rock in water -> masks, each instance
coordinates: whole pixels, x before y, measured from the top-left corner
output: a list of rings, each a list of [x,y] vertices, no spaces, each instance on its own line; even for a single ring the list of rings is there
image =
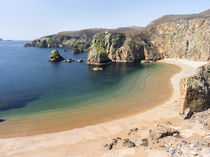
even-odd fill
[[[65,61],[69,63],[71,62],[74,62],[74,60],[70,58]]]
[[[66,60],[60,55],[58,50],[54,50],[52,51],[51,52],[51,53],[49,61],[52,62],[56,62]]]
[[[84,60],[81,59],[77,60],[77,62],[84,62],[82,61]]]
[[[96,71],[103,71],[103,68],[99,67],[95,67],[91,70]]]
[[[4,122],[5,120],[4,119],[0,119],[0,122]]]
[[[210,64],[198,68],[197,72],[195,76],[183,78],[180,83],[180,94],[181,92],[180,101],[180,112],[183,113],[188,108],[190,108],[190,111],[193,112],[198,112],[203,111],[209,108],[210,106]]]

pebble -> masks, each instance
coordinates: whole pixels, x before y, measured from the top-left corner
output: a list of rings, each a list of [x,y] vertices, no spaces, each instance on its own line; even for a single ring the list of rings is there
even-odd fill
[[[195,156],[199,154],[198,153],[193,151],[191,151],[191,154]]]
[[[174,149],[171,151],[171,155],[174,155],[176,152]]]
[[[180,156],[181,155],[184,153],[182,151],[178,149],[177,152]]]
[[[202,148],[196,148],[196,152],[199,152],[201,149]]]

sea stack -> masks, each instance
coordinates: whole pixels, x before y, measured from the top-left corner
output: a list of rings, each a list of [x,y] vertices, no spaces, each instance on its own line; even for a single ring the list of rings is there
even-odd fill
[[[56,62],[66,60],[60,55],[58,50],[54,50],[52,51],[51,52],[51,53],[49,61],[52,62]]]

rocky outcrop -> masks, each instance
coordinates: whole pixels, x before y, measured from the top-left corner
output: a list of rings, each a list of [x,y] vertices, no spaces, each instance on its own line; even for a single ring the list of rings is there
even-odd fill
[[[199,61],[210,61],[210,40],[209,36],[210,28],[210,10],[208,10],[199,14],[183,15],[167,15],[153,21],[145,28],[139,27],[127,27],[115,29],[89,29],[78,31],[73,31],[63,32],[53,35],[44,37],[27,43],[25,46],[46,47],[59,47],[72,48],[74,53],[79,53],[88,51],[90,47],[90,52],[88,56],[88,63],[98,64],[110,62],[134,62],[144,60],[158,60],[164,57],[177,58]]]
[[[52,51],[51,52],[51,53],[49,61],[52,62],[56,62],[66,60],[60,55],[58,50],[54,50]]]
[[[184,113],[185,110],[189,108],[191,112],[196,112],[203,111],[209,108],[210,106],[210,64],[207,64],[207,65],[200,67],[197,72],[195,76],[183,78],[180,82],[180,94],[181,92],[180,101],[180,112],[183,113]]]
[[[163,57],[154,47],[150,42],[146,35],[143,33],[141,33],[137,35],[121,33],[111,32],[107,32],[103,33],[99,33],[95,35],[90,48],[90,51],[88,55],[88,63],[97,64],[110,62],[139,62],[139,61],[147,59],[152,60],[158,60],[163,58]]]
[[[93,29],[88,29],[76,31],[71,31],[61,32],[57,34],[52,35],[43,37],[42,38],[31,41],[25,44],[25,47],[31,47],[50,48],[56,48],[61,47],[68,48],[72,48],[74,53],[79,53],[87,51],[91,44],[94,35],[100,32],[105,32],[105,30],[121,32],[133,32],[138,31],[142,29],[141,27],[121,27],[123,28],[111,29],[97,29],[99,28]]]
[[[158,124],[157,126],[149,130],[149,139],[152,140],[157,141],[162,138],[169,136],[177,136],[179,135],[179,131],[170,127],[168,127],[161,125]]]
[[[85,29],[87,30],[76,31],[72,31],[62,32],[54,35],[46,36],[36,40],[34,40],[25,44],[26,47],[30,47],[31,46],[36,47],[47,48],[51,48],[51,47],[55,48],[59,47],[70,48],[74,48],[74,47],[83,49],[82,50],[83,53],[84,49],[88,49],[92,40],[93,35],[102,31],[104,31],[104,29]]]
[[[3,41],[2,37],[1,39],[0,37],[0,41]]]
[[[161,59],[164,57],[177,58],[193,60],[200,61],[210,61],[210,40],[209,36],[210,28],[210,9],[204,12],[199,14],[185,15],[170,15],[164,16],[150,23],[146,28],[142,29],[137,32],[123,33],[115,33],[111,32],[98,35],[95,36],[93,40],[93,44],[97,44],[100,40],[103,48],[104,48],[103,55],[104,57],[105,51],[109,59],[113,62],[132,62],[139,61],[144,59],[149,60],[156,60]],[[97,55],[90,55],[91,59],[96,63],[99,59]],[[96,46],[92,46],[90,53],[96,54],[97,49]]]
[[[151,42],[155,47],[158,51],[166,57],[186,59],[198,61],[210,61],[210,37],[209,39],[210,31],[210,10],[206,10],[208,11],[199,14],[187,15],[170,15],[164,16],[150,23],[146,28],[146,32]]]

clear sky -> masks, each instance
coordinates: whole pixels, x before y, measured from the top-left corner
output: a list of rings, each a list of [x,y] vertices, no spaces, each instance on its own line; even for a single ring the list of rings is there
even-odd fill
[[[88,28],[114,28],[128,26],[145,26],[151,21],[161,16],[168,14],[183,14],[198,13],[210,8],[210,0],[0,0],[0,37],[5,39],[22,40],[30,40],[38,38],[42,36],[56,33],[61,31],[72,30],[76,30]]]

